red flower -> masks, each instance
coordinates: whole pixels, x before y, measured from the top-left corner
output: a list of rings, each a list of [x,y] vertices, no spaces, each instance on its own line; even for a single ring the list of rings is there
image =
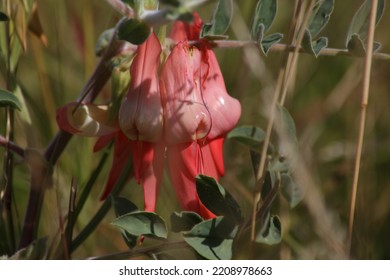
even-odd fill
[[[206,41],[200,41],[198,47],[188,45],[188,40],[198,40],[202,22],[196,13],[193,25],[176,21],[173,27],[171,37],[175,41],[175,45],[159,73],[161,46],[156,36],[152,34],[145,43],[139,46],[130,70],[131,78],[129,90],[121,105],[118,118],[119,125],[114,122],[107,122],[103,115],[99,115],[98,120],[92,116],[88,119],[91,123],[81,126],[69,112],[70,104],[60,109],[58,118],[60,127],[72,133],[89,136],[94,135],[105,135],[97,142],[97,147],[102,147],[109,137],[115,137],[114,163],[102,198],[107,196],[124,167],[128,157],[132,154],[135,180],[143,185],[144,193],[144,206],[146,211],[154,211],[161,182],[165,157],[168,163],[170,176],[179,202],[184,210],[194,211],[206,218],[211,218],[216,216],[205,208],[196,194],[195,175],[204,174],[218,179],[224,174],[223,151],[224,137],[237,123],[241,113],[240,103],[228,95],[218,63],[214,53]],[[84,128],[93,124],[100,128],[86,132]],[[93,112],[97,106],[93,105],[81,105]]]

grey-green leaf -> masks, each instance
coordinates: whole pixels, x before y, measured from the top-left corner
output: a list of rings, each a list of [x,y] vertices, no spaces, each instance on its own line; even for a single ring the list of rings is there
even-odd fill
[[[218,217],[216,218],[204,221],[196,225],[189,231],[183,234],[184,240],[198,253],[205,258],[210,260],[227,259],[232,259],[232,252],[233,238],[237,235],[238,226],[234,224],[231,220],[225,217]]]
[[[264,130],[258,127],[252,126],[243,126],[233,129],[227,136],[228,139],[233,139],[245,145],[250,148],[255,150],[259,150],[265,138],[265,134]]]
[[[355,56],[362,57],[366,55],[366,47],[367,47],[365,43],[360,37],[361,36],[357,34],[353,34],[351,38],[348,43],[347,47],[349,52]],[[381,45],[380,43],[376,42],[374,42],[373,45],[373,51],[374,53],[380,49]]]
[[[297,152],[298,148],[298,142],[296,134],[296,129],[294,121],[292,117],[286,108],[282,106],[278,105],[277,108],[278,115],[277,122],[277,128],[281,139],[279,139],[279,154],[284,157],[289,156],[293,156]],[[287,160],[292,160],[292,157]]]
[[[304,36],[302,43],[302,46],[305,51],[316,56],[317,58],[320,52],[323,48],[327,47],[328,43],[328,39],[325,37],[321,37],[318,39],[313,41],[312,38],[312,36],[309,30],[306,30]]]
[[[257,3],[254,16],[252,23],[251,34],[252,39],[254,40],[258,40],[259,30],[260,32],[260,26],[263,25],[264,31],[263,29],[263,34],[267,32],[271,26],[274,20],[277,10],[277,1],[275,0],[259,0]]]
[[[329,20],[334,8],[334,0],[317,0],[312,12],[308,25],[308,29],[310,32],[312,37],[315,38],[324,27],[325,27]]]
[[[4,107],[9,106],[13,108],[18,109],[20,112],[22,107],[20,102],[18,98],[13,93],[6,90],[0,89],[0,107]]]
[[[367,37],[367,34],[370,14],[371,6],[371,0],[366,0],[360,7],[354,16],[351,22],[347,35],[346,46],[348,46],[350,41],[355,34],[359,35],[360,39],[364,41]],[[378,0],[378,5],[376,19],[376,24],[378,23],[383,14],[385,6],[385,0]]]
[[[145,236],[157,238],[167,238],[167,230],[165,222],[161,217],[154,213],[141,211],[137,211],[135,212],[129,213],[121,216],[115,219],[112,224],[124,230],[132,235],[139,236],[143,235]]]
[[[203,218],[198,214],[194,212],[187,211],[183,211],[179,213],[175,212],[171,214],[171,230],[174,232],[188,231],[192,229],[195,225],[203,221]]]
[[[274,245],[280,243],[282,239],[282,228],[280,220],[278,216],[271,216],[268,221],[268,222],[262,229],[258,234],[255,239],[256,242],[263,243],[270,245]]]
[[[233,0],[219,0],[215,9],[211,22],[203,25],[200,36],[201,38],[209,36],[218,35],[222,35],[226,32],[230,25],[233,15]]]
[[[281,177],[281,192],[284,197],[289,203],[290,207],[293,208],[298,205],[301,200],[303,199],[304,195],[304,189],[293,180],[289,174],[282,174]]]
[[[139,45],[146,41],[151,32],[151,30],[149,26],[141,21],[140,21],[136,19],[128,19],[123,22],[119,27],[118,32],[118,37],[120,40],[124,40],[136,45]]]
[[[281,33],[273,33],[275,34],[268,35],[263,38],[260,43],[261,49],[265,56],[266,54],[267,56],[268,52],[273,45],[279,43],[283,37],[283,34]]]
[[[207,176],[199,174],[196,178],[196,189],[199,197],[202,202],[206,207],[208,209],[216,215],[219,216],[225,216],[231,218],[234,222],[240,223],[242,219],[241,213],[241,209],[236,201],[229,192],[228,192],[212,177]]]

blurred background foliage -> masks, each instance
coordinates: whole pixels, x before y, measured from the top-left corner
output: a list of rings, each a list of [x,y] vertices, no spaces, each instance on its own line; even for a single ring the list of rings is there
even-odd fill
[[[340,239],[345,238],[347,224],[361,100],[361,81],[364,59],[345,56],[315,56],[300,54],[295,79],[285,104],[296,124],[301,156],[319,196],[308,195],[296,208],[289,210],[282,199],[275,204],[275,211],[279,212],[283,226],[283,240],[281,244],[272,246],[244,242],[236,245],[239,259],[255,258],[274,259],[330,259],[339,257],[337,250],[321,233],[322,205],[333,222],[331,231]],[[20,59],[17,72],[17,78],[23,92],[31,120],[30,124],[23,120],[20,114],[16,113],[15,141],[20,146],[41,151],[46,147],[57,130],[55,115],[56,109],[76,99],[98,60],[94,52],[96,40],[103,31],[114,26],[120,17],[105,1],[85,0],[76,1],[40,0],[38,4],[38,12],[47,41],[47,47],[32,33],[27,33],[27,47]],[[355,225],[352,246],[352,259],[390,259],[390,253],[390,133],[390,62],[378,59],[373,61],[373,68],[362,164],[360,176]],[[240,99],[243,110],[240,125],[255,125],[266,128],[264,112],[269,106],[272,97],[267,95],[265,88],[273,84],[282,61],[283,53],[271,50],[266,58],[254,46],[243,49],[216,49],[229,94]],[[58,237],[60,220],[67,212],[69,193],[72,178],[76,178],[81,189],[103,153],[91,153],[95,140],[75,136],[55,167],[53,185],[46,193],[39,232],[40,236]],[[226,176],[220,182],[236,198],[246,215],[250,215],[254,177],[249,152],[240,144],[228,139],[225,148]],[[110,224],[115,213],[111,211],[94,232],[75,252],[72,257],[78,259],[101,255],[128,249],[119,231]],[[362,1],[336,1],[334,11],[328,24],[320,35],[329,37],[329,48],[345,48],[346,35],[352,18]],[[236,9],[231,28],[228,32],[230,39],[249,39],[248,30],[257,1],[235,1]],[[28,192],[29,171],[27,165],[16,158],[14,173],[14,186],[16,206],[16,221],[20,224],[23,220]],[[75,226],[76,233],[82,229],[101,204],[98,199],[105,182],[110,164],[109,160],[100,176]],[[167,176],[158,201],[157,212],[169,222],[170,212],[180,210]],[[293,10],[293,1],[280,0],[276,19],[270,31],[287,34]],[[388,8],[376,30],[375,40],[382,43],[381,53],[390,53],[390,38],[388,30],[390,16]],[[142,188],[131,179],[121,194],[142,207]],[[197,10],[206,22],[211,16],[214,1]],[[107,84],[96,103],[106,103],[110,97],[110,88]],[[180,258],[192,258],[192,254],[178,249],[174,254]],[[0,133],[6,130],[1,112]],[[0,88],[6,87],[4,77],[0,77]],[[268,84],[258,77],[268,77]],[[0,159],[5,151],[0,148]]]

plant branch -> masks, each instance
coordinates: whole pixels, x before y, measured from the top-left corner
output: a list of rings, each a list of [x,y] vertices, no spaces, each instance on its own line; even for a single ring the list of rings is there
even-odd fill
[[[367,109],[369,96],[370,78],[372,62],[374,37],[376,17],[378,2],[377,0],[373,0],[371,3],[370,19],[368,28],[367,51],[365,59],[364,74],[363,78],[362,95],[359,129],[358,136],[358,140],[356,150],[356,157],[355,161],[352,188],[349,218],[347,238],[347,251],[350,255],[351,251],[352,237],[354,223],[354,219],[356,206],[356,200],[358,188],[358,183],[360,170],[361,158],[362,153],[366,120]]]
[[[175,250],[183,248],[190,248],[188,244],[184,241],[177,241],[173,242],[167,242],[153,246],[146,247],[142,248],[138,248],[131,250],[120,252],[115,253],[102,256],[94,257],[89,258],[89,260],[118,260],[127,258],[128,259],[157,253],[160,252],[168,250]]]

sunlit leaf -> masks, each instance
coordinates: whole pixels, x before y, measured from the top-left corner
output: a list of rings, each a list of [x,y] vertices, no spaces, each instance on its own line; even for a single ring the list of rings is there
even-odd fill
[[[258,127],[252,126],[243,126],[233,129],[227,136],[228,139],[233,139],[245,145],[250,148],[255,150],[259,150],[265,138],[265,134],[264,130]]]
[[[203,221],[203,218],[198,214],[194,212],[184,211],[183,211],[179,213],[175,212],[171,214],[171,230],[174,232],[188,231],[192,229],[195,225]]]
[[[18,98],[12,93],[6,90],[0,89],[0,107],[4,107],[9,106],[13,108],[18,109],[20,112],[22,107],[20,102]]]
[[[231,194],[224,189],[214,178],[203,175],[198,175],[196,178],[196,189],[199,197],[202,202],[206,207],[208,209],[216,215],[229,217],[238,223],[242,220],[240,207]]]
[[[352,21],[347,34],[346,44],[347,48],[353,35],[358,35],[363,42],[367,37],[368,28],[370,15],[371,5],[372,0],[366,0],[360,7],[353,17]],[[376,17],[376,24],[378,23],[383,14],[384,9],[385,5],[385,0],[378,0],[378,5]]]
[[[198,253],[205,258],[210,260],[227,259],[232,259],[232,251],[233,239],[237,233],[238,227],[229,219],[225,217],[218,217],[213,219],[207,220],[197,224],[189,231],[183,234],[184,240]]]
[[[282,194],[286,199],[288,201],[291,208],[295,207],[302,200],[304,196],[304,191],[303,189],[300,185],[296,184],[289,174],[282,174],[281,177],[281,192]]]
[[[259,0],[257,3],[255,12],[252,24],[251,33],[252,39],[254,40],[258,40],[259,38],[259,32],[262,32],[264,34],[268,31],[274,20],[277,10],[277,1],[275,0]],[[259,31],[262,25],[263,31]],[[262,35],[261,38],[263,37]]]
[[[232,19],[233,13],[233,0],[219,0],[214,11],[212,19],[210,23],[205,23],[202,28],[201,33],[201,38],[215,35],[222,35],[226,32],[230,25]]]
[[[334,8],[334,0],[317,0],[312,12],[308,25],[308,31],[309,31],[312,38],[315,38],[324,27],[325,27],[329,20]]]
[[[132,235],[139,236],[145,236],[157,238],[167,238],[167,233],[166,224],[162,218],[156,214],[151,212],[137,211],[130,213],[126,214],[115,219],[112,224],[124,230]]]
[[[140,21],[136,19],[129,19],[125,21],[119,26],[118,32],[118,36],[120,40],[124,40],[136,45],[143,44],[149,36],[151,32],[151,31],[150,27],[141,21]]]
[[[256,242],[262,243],[270,245],[274,245],[280,243],[282,239],[282,228],[280,220],[278,216],[270,216],[269,220],[268,221],[258,234],[255,239]]]

